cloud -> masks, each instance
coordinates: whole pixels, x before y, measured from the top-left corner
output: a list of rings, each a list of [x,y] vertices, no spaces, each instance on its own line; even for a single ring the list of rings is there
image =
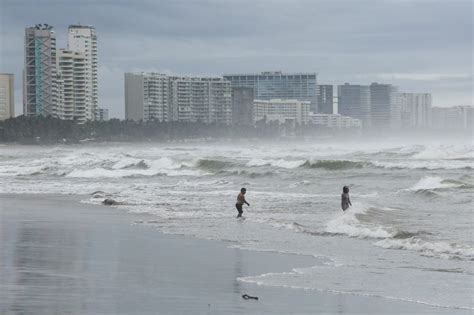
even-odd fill
[[[449,73],[383,73],[376,75],[380,78],[386,80],[398,80],[421,81],[436,81],[441,80],[462,79],[468,79],[472,80],[473,77],[472,74],[466,73],[451,74]]]

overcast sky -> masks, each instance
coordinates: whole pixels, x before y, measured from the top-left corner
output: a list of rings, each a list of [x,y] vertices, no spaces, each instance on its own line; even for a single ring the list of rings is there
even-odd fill
[[[399,86],[401,91],[433,93],[433,106],[472,105],[473,73],[473,5],[471,0],[344,0],[273,1],[265,0],[198,0],[194,1],[98,0],[87,1],[73,0],[0,0],[0,72],[15,73],[16,114],[22,113],[22,83],[21,76],[24,60],[24,28],[40,23],[54,25],[59,48],[66,48],[67,25],[78,23],[94,25],[98,36],[99,62],[99,106],[109,108],[111,117],[124,118],[123,73],[133,71],[154,71],[178,74],[220,76],[224,73],[256,72],[278,70],[289,72],[317,72],[320,84],[369,84],[373,82],[391,83]]]

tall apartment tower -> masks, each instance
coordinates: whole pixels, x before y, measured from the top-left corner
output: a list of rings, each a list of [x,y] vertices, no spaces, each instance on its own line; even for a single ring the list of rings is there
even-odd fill
[[[184,122],[194,122],[213,123],[232,124],[232,114],[231,83],[221,78],[182,77],[170,77],[171,90],[170,97],[170,103],[172,111],[172,120]]]
[[[283,99],[296,99],[300,101],[309,101],[311,105],[310,111],[317,111],[317,98],[316,93],[317,77],[317,73],[282,73],[280,70],[275,72],[263,72],[259,74],[228,74],[223,76],[224,78],[232,83],[232,87],[249,87],[254,89],[254,98],[260,100]]]
[[[125,119],[138,121],[140,120],[147,121],[155,119],[161,121],[170,121],[172,115],[169,103],[170,86],[168,76],[163,74],[155,73],[125,73]]]
[[[254,122],[253,113],[254,93],[253,88],[243,87],[233,87],[232,90],[232,124],[237,125],[253,125]]]
[[[231,83],[221,78],[181,77],[155,73],[125,73],[125,109],[126,119],[149,121],[155,119],[162,121],[199,122],[208,123],[218,123],[231,124],[232,116]]]
[[[70,25],[68,29],[68,50],[83,53],[85,62],[85,78],[86,82],[85,89],[85,120],[94,120],[98,109],[98,84],[97,73],[98,63],[97,38],[95,28],[91,26],[77,25]]]
[[[0,120],[4,120],[15,116],[14,109],[14,74],[4,74],[0,73]]]
[[[329,114],[333,114],[334,113],[333,106],[333,86],[331,85],[317,85],[316,87],[317,103],[317,111],[312,111],[315,113]]]
[[[62,119],[71,120],[75,120],[79,123],[84,123],[88,120],[86,102],[87,98],[86,91],[86,87],[87,83],[86,78],[86,64],[85,55],[79,52],[62,49],[59,49],[57,56],[57,68],[58,74],[57,78],[58,94],[58,117]]]
[[[389,84],[372,83],[370,86],[370,98],[372,127],[376,129],[399,129],[401,126],[401,122],[399,104],[397,103],[396,96],[397,88]]]
[[[470,106],[457,106],[453,107],[432,107],[432,129],[458,130],[468,130],[472,134],[474,131],[474,107]]]
[[[24,115],[31,116],[41,115],[43,116],[56,115],[56,100],[57,94],[56,79],[56,37],[51,25],[45,24],[38,24],[33,27],[25,28],[25,58],[23,80],[23,109]]]
[[[431,94],[427,93],[397,93],[397,100],[401,114],[401,126],[404,128],[416,129],[425,128],[429,127],[431,123]]]
[[[371,125],[371,110],[370,91],[369,86],[358,85],[354,85],[346,83],[343,85],[338,85],[338,113],[342,115],[352,117],[360,120],[364,128],[369,128]]]

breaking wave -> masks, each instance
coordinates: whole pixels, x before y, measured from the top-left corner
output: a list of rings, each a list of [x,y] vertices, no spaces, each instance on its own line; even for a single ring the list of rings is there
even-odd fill
[[[320,168],[328,170],[341,170],[358,168],[362,168],[368,165],[370,165],[370,163],[366,162],[359,162],[347,160],[319,160],[315,161],[307,161],[302,165],[303,167],[312,168]]]
[[[346,160],[288,160],[280,159],[276,160],[258,159],[252,159],[245,165],[249,167],[270,166],[281,168],[291,169],[303,167],[304,168],[317,168],[329,170],[342,170],[347,169],[362,168],[366,166],[370,166],[370,163],[366,162],[362,162]]]
[[[374,158],[393,159],[409,159],[422,161],[439,160],[450,160],[455,161],[457,160],[474,161],[474,145],[413,145],[411,146],[405,146],[392,148],[388,148],[381,150],[373,151],[367,150],[355,152],[352,154],[359,156],[366,156]]]
[[[359,221],[357,214],[365,213],[366,209],[360,204],[354,204],[351,209],[341,214],[339,214],[333,219],[326,223],[325,232],[338,235],[345,235],[356,238],[369,238],[380,239],[392,237],[394,233],[385,229],[381,226],[373,224],[366,224]]]
[[[177,162],[167,157],[163,157],[158,159],[146,162],[144,160],[140,160],[129,158],[116,162],[111,168],[101,167],[74,169],[66,175],[66,177],[87,178],[112,178],[129,177],[152,176],[166,175],[167,176],[198,176],[203,174],[198,170],[182,169],[182,163]]]
[[[234,175],[242,175],[247,176],[250,178],[256,178],[272,176],[276,174],[277,173],[272,171],[258,172],[254,172],[243,170],[237,170],[230,172]]]
[[[416,193],[426,193],[431,195],[435,193],[437,190],[459,188],[472,188],[473,186],[472,184],[468,183],[458,180],[446,179],[442,179],[441,177],[431,176],[426,176],[418,181],[418,182],[407,190],[412,191]]]
[[[293,169],[302,166],[305,162],[305,160],[288,160],[280,159],[276,160],[270,159],[252,159],[246,163],[246,167],[250,167],[271,166],[279,168]]]
[[[126,169],[114,170],[99,168],[93,168],[95,169],[79,170],[75,170],[66,175],[66,177],[75,178],[110,178],[133,177],[138,177],[161,176],[199,176],[203,174],[196,170],[185,170],[163,169],[148,169],[144,170],[138,169]]]
[[[148,169],[149,165],[144,161],[146,160],[142,160],[131,158],[126,158],[119,161],[111,168],[116,169]]]
[[[394,227],[390,227],[359,221],[358,214],[364,214],[367,210],[361,205],[356,205],[348,211],[327,222],[324,232],[314,232],[308,231],[302,226],[298,224],[294,224],[291,228],[312,234],[319,235],[344,235],[355,238],[368,239],[379,239],[373,245],[387,249],[411,250],[419,252],[424,256],[448,259],[474,260],[474,249],[467,245],[462,245],[453,243],[430,241],[423,238],[432,234],[426,231],[419,231],[413,232],[397,229]]]
[[[233,166],[233,163],[231,162],[219,160],[209,159],[199,159],[196,164],[196,167],[209,170],[218,170]]]
[[[410,237],[401,239],[395,239],[391,238],[378,241],[374,243],[374,245],[387,249],[411,250],[420,252],[423,256],[453,259],[459,259],[474,260],[474,249],[466,245],[461,245],[453,243],[441,242],[430,242],[414,237]]]
[[[411,169],[426,170],[449,169],[463,169],[470,170],[473,168],[473,164],[471,160],[420,160],[416,159],[400,160],[397,159],[393,160],[374,160],[370,161],[360,160],[340,160],[336,159],[318,160],[309,159],[305,160],[266,159],[265,159],[252,159],[246,163],[246,167],[253,167],[270,166],[278,168],[293,169],[302,167],[312,169],[337,170],[357,169],[368,168],[393,169]]]
[[[440,160],[438,159],[447,160],[465,160],[469,161],[474,159],[474,146],[470,145],[457,146],[449,145],[442,145],[438,146],[429,146],[425,147],[419,152],[415,153],[412,157],[413,159],[432,160]]]
[[[372,161],[371,164],[376,167],[380,168],[391,169],[407,169],[430,170],[436,170],[443,169],[452,170],[463,169],[470,170],[473,168],[473,164],[471,161],[463,160],[422,160],[410,159],[408,160],[390,160]]]

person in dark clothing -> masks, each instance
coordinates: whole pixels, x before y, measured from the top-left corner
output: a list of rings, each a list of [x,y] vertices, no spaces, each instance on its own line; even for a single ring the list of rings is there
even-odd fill
[[[350,206],[352,206],[350,199],[349,192],[349,188],[348,186],[344,186],[343,188],[343,192],[341,195],[341,206],[343,211],[347,210]]]
[[[246,206],[250,206],[250,204],[245,200],[246,188],[241,188],[241,191],[237,197],[237,200],[236,207],[238,211],[238,213],[237,218],[242,217],[243,212],[242,208],[244,203],[248,205]]]

